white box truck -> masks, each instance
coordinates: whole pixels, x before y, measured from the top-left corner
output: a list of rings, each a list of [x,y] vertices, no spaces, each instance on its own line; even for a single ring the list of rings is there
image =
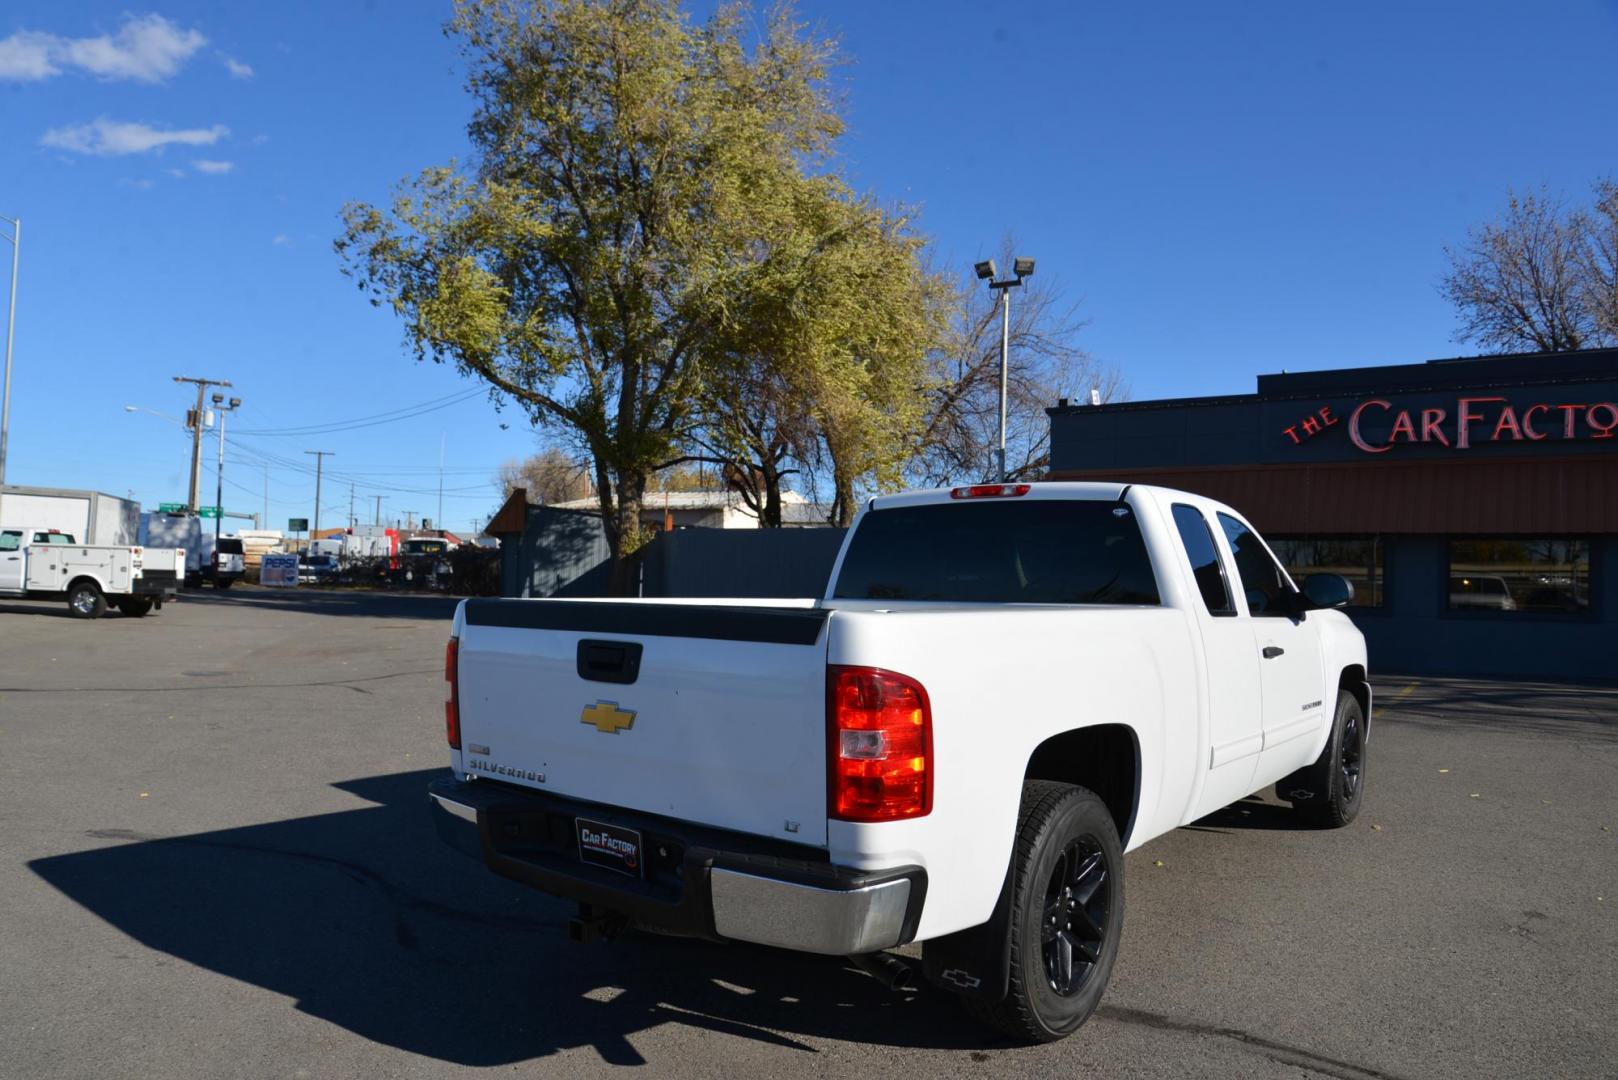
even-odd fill
[[[14,485],[4,485],[0,490],[0,527],[19,527],[52,529],[77,537],[81,543],[92,545],[131,546],[141,544],[139,502],[95,491]]]

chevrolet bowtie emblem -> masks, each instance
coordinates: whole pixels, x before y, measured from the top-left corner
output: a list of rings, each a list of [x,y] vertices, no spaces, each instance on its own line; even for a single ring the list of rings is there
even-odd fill
[[[620,709],[616,702],[599,701],[583,709],[580,722],[595,726],[599,732],[613,734],[631,728],[636,715],[636,711]]]

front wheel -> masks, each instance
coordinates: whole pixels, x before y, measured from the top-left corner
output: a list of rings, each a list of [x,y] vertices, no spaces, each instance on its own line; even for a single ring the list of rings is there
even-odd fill
[[[1079,1028],[1097,1008],[1118,952],[1124,916],[1123,861],[1120,841],[1112,814],[1097,795],[1081,787],[1047,781],[1025,781],[1013,861],[1009,988],[1006,998],[992,1003],[973,998],[962,999],[969,1010],[982,1020],[1020,1041],[1050,1043]]]
[[[100,618],[107,610],[107,602],[99,587],[92,582],[81,582],[76,584],[69,590],[67,599],[70,612],[74,617],[88,619]]]
[[[1305,822],[1320,828],[1338,828],[1348,825],[1357,817],[1363,801],[1366,763],[1367,723],[1359,700],[1347,690],[1340,690],[1331,735],[1319,759],[1313,764],[1292,774],[1277,784],[1277,794],[1289,801]]]

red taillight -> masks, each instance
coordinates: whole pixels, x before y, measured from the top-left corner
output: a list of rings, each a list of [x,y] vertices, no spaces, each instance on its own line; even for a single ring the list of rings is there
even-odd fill
[[[445,676],[448,686],[445,708],[446,731],[448,744],[453,749],[461,749],[461,738],[458,708],[458,639],[453,637],[446,643]]]
[[[1012,497],[1025,495],[1032,489],[1030,484],[991,484],[952,488],[951,493],[952,499],[960,499],[994,497]]]
[[[828,672],[829,771],[828,816],[844,821],[877,822],[922,816],[930,812],[932,791],[930,708],[925,689],[912,678],[882,669],[833,665]]]

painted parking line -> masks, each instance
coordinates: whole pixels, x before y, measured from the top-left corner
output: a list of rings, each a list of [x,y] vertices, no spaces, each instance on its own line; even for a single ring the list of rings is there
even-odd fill
[[[1420,685],[1419,682],[1412,682],[1406,686],[1395,695],[1396,700],[1401,700],[1407,697]]]

